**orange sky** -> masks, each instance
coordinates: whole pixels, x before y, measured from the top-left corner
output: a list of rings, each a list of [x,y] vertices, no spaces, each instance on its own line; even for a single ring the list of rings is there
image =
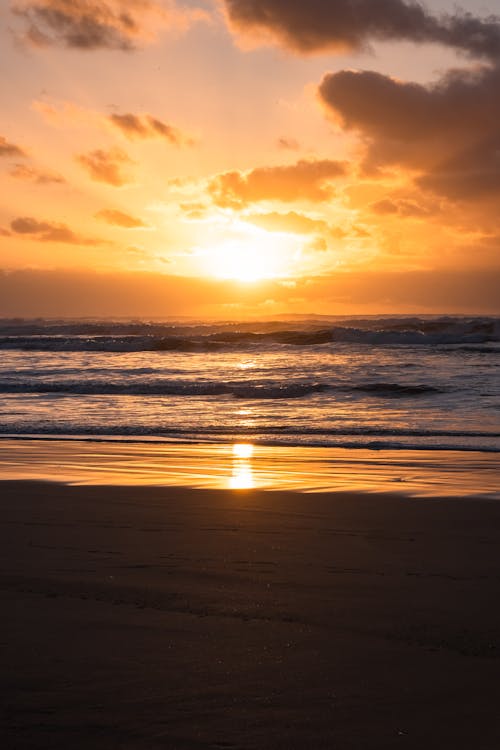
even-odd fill
[[[462,13],[446,0],[421,5],[405,0],[109,0],[1,0],[0,57],[4,73],[0,80],[0,314],[5,315],[202,315],[233,317],[250,314],[394,312],[498,312],[500,149],[500,19],[493,16],[495,4],[468,0]]]

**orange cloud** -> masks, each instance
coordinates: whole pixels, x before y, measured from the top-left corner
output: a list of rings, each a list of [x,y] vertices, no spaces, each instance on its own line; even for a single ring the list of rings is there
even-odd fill
[[[160,120],[148,114],[138,115],[128,113],[126,114],[112,114],[108,119],[114,125],[125,135],[130,139],[139,138],[162,138],[174,145],[178,146],[192,143],[191,139],[184,135],[179,129]]]
[[[148,226],[140,219],[118,210],[106,209],[98,212],[95,216],[109,224],[125,228],[143,228]]]
[[[423,205],[413,200],[404,199],[385,198],[370,204],[370,209],[375,213],[381,215],[395,215],[404,217],[419,218],[424,219],[440,211],[439,205]]]
[[[10,142],[4,137],[0,135],[0,157],[21,157],[25,156],[24,151],[18,146]]]
[[[329,230],[329,226],[327,222],[319,219],[313,219],[299,212],[291,211],[287,213],[272,212],[270,213],[245,215],[244,220],[269,231],[278,232],[290,232],[298,234],[312,234],[320,232],[324,233]]]
[[[130,182],[129,178],[123,171],[123,166],[133,163],[126,153],[120,149],[113,148],[108,151],[100,150],[95,150],[86,154],[77,155],[76,159],[87,171],[93,180],[106,183],[115,187],[120,187]]]
[[[302,200],[319,202],[331,199],[333,192],[331,181],[347,175],[347,163],[333,160],[301,160],[294,164],[290,165],[257,168],[245,173],[234,171],[221,174],[212,179],[208,186],[208,191],[215,203],[220,206],[237,208],[250,203],[268,200],[287,202]]]
[[[42,185],[51,184],[62,184],[67,181],[60,175],[55,173],[44,171],[34,167],[30,167],[22,164],[15,164],[13,168],[9,173],[10,176],[17,179],[36,182],[34,183]]]

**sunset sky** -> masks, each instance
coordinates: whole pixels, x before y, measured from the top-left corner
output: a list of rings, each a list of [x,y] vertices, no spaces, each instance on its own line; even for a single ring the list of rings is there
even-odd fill
[[[0,315],[204,315],[226,317],[296,313],[499,312],[500,226],[500,14],[497,0],[466,0],[460,12],[452,0],[433,0],[425,5],[399,0],[11,0],[0,0],[0,97]]]

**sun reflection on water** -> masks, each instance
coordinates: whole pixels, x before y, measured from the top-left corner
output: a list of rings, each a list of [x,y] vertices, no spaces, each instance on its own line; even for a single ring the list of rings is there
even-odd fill
[[[232,452],[235,459],[249,459],[253,456],[254,446],[251,444],[243,443],[233,444]]]

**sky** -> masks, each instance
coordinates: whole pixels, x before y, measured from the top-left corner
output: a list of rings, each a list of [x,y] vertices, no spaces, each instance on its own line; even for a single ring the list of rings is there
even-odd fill
[[[497,0],[465,0],[462,9],[447,0],[418,3],[405,0],[161,0],[0,0],[0,315],[272,317],[285,314],[500,313],[500,211],[500,8]]]

